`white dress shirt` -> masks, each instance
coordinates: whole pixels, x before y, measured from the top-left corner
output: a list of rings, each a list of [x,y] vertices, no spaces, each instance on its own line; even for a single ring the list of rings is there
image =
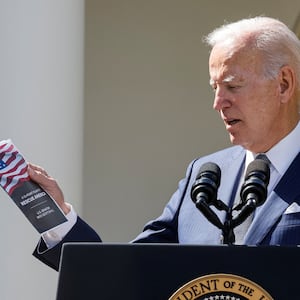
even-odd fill
[[[275,145],[271,149],[265,153],[271,163],[270,170],[271,171],[270,180],[268,187],[268,192],[272,191],[283,175],[287,170],[290,165],[300,151],[300,121],[295,128],[288,135]],[[257,154],[247,151],[246,158],[246,166],[253,160]]]

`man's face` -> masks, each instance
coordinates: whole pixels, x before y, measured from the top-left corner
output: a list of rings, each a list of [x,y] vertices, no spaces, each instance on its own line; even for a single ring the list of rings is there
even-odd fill
[[[233,144],[240,145],[253,152],[264,152],[268,150],[281,139],[285,121],[282,111],[279,94],[279,85],[277,79],[272,80],[264,78],[262,71],[262,57],[255,51],[238,45],[230,49],[233,54],[229,54],[228,47],[216,46],[212,49],[209,62],[210,82],[215,92],[214,109],[218,111],[224,122],[227,131]]]

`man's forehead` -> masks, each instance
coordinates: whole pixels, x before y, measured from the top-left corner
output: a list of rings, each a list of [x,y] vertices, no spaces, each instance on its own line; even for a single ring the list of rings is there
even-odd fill
[[[231,49],[224,49],[218,45],[212,49],[209,61],[209,70],[210,76],[212,81],[216,81],[221,83],[226,83],[234,81],[240,81],[244,79],[244,78],[253,74],[258,74],[261,70],[262,63],[261,60],[261,56],[258,51],[254,51],[253,49],[248,49],[243,46],[232,46]]]

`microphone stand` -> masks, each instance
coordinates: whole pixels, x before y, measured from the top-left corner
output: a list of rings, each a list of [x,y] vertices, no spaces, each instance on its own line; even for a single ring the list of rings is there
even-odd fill
[[[234,245],[235,239],[234,228],[241,224],[249,215],[251,213],[256,209],[256,203],[253,201],[247,201],[247,205],[243,206],[241,211],[239,215],[234,219],[232,213],[233,209],[228,207],[227,205],[220,200],[217,200],[210,204],[209,204],[204,201],[198,201],[195,203],[197,207],[207,219],[209,221],[218,228],[222,230],[223,240],[223,244]],[[210,205],[214,205],[218,210],[223,210],[227,212],[227,219],[222,223],[215,212],[210,208]]]
[[[221,171],[217,165],[213,163],[208,163],[203,165],[191,190],[191,198],[196,206],[211,223],[222,230],[223,238],[223,244],[233,245],[235,242],[235,235],[233,229],[242,223],[255,211],[256,207],[262,205],[266,199],[267,195],[267,186],[269,182],[270,172],[269,161],[259,158],[250,163],[246,170],[245,181],[242,187],[240,195],[242,200],[236,207],[230,208],[223,202],[217,199],[217,192],[220,182]],[[223,224],[218,216],[210,207],[212,204],[216,209],[227,211],[227,217]],[[232,210],[239,210],[239,214],[233,217]]]
[[[223,230],[222,229],[223,235],[223,244],[232,245],[234,245],[235,241],[235,235],[233,229],[235,228],[232,225],[232,215],[230,212],[230,218],[227,220],[225,220]]]

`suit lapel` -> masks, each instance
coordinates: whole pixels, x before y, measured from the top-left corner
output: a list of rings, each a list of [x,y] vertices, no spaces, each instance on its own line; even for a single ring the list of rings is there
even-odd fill
[[[205,162],[213,162],[220,166],[222,171],[221,182],[218,192],[218,198],[227,205],[230,206],[232,196],[232,192],[235,188],[236,183],[234,182],[240,173],[244,163],[245,157],[245,150],[241,147],[235,147],[225,152],[223,151],[217,154],[208,156],[203,159],[197,160],[193,166],[193,171],[187,191],[190,191],[192,186],[201,167]],[[178,226],[179,234],[181,243],[187,243],[191,243],[219,244],[221,236],[220,229],[207,220],[205,216],[197,210],[188,192],[186,195],[188,200],[182,202],[181,210],[179,216],[179,220],[180,226]],[[212,206],[211,208],[223,224],[226,218],[226,212],[223,210],[219,210]],[[207,228],[204,231],[203,228]]]
[[[257,209],[256,215],[245,237],[245,244],[254,245],[260,243],[267,234],[282,215],[289,205],[294,202],[300,194],[300,179],[299,175],[300,165],[300,152],[294,160],[275,188],[267,199],[265,204]]]

